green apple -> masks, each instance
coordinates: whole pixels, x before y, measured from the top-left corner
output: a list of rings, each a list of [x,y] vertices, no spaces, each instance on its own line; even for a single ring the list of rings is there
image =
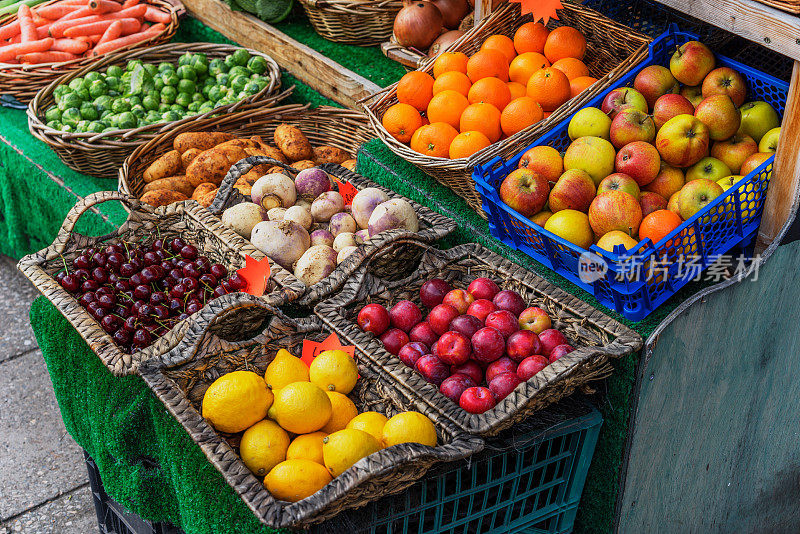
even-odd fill
[[[731,175],[716,181],[721,187],[722,185],[723,190],[727,190],[730,188],[743,177],[740,175]]]
[[[780,122],[779,116],[773,107],[768,103],[761,101],[749,102],[740,107],[741,119],[741,125],[738,131],[753,138],[758,143],[767,132],[779,126]]]
[[[607,140],[594,136],[585,136],[577,139],[570,144],[564,156],[564,170],[580,169],[588,173],[597,186],[603,179],[614,172],[615,159],[616,153],[612,144]]]
[[[774,153],[778,146],[781,128],[777,127],[770,130],[764,134],[759,143],[759,152],[763,153],[770,152]]]
[[[699,179],[705,179],[713,181],[718,181],[723,178],[732,174],[730,168],[722,161],[716,158],[708,156],[704,158],[687,170],[685,178],[686,182],[688,182]]]
[[[685,220],[687,220],[700,211],[717,197],[723,193],[723,189],[721,185],[713,181],[705,179],[698,179],[687,183],[679,192],[678,203],[679,215]]]
[[[568,135],[572,141],[581,137],[590,136],[599,137],[603,139],[610,140],[610,128],[612,121],[609,117],[598,108],[592,107],[588,107],[582,109],[575,114],[570,121],[568,128]]]

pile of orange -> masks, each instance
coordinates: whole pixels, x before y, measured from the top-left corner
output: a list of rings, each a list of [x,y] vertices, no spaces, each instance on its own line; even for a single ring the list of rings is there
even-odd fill
[[[529,22],[520,27],[511,39],[504,35],[493,35],[486,39],[479,51],[469,57],[460,52],[444,52],[433,63],[433,76],[421,71],[410,72],[403,76],[397,86],[397,103],[386,110],[382,118],[383,127],[398,141],[409,145],[414,151],[428,156],[454,159],[467,157],[548,117],[554,110],[595,82],[583,60],[586,50],[586,38],[577,30],[566,25],[550,31],[542,24]]]

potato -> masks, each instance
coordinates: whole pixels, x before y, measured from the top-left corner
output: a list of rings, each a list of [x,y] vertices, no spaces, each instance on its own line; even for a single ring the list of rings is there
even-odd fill
[[[350,159],[345,161],[340,164],[343,167],[355,172],[356,165],[357,161],[356,159]]]
[[[211,191],[199,196],[197,200],[198,204],[204,207],[209,207],[213,202],[216,196],[218,189],[216,188]]]
[[[235,135],[221,132],[187,132],[178,135],[173,142],[173,148],[182,154],[187,150],[191,148],[196,148],[202,151],[210,149],[224,142],[235,139]]]
[[[210,183],[203,183],[196,187],[192,195],[191,194],[191,199],[199,201],[202,197],[210,192],[216,192],[218,188],[214,184]]]
[[[182,165],[180,153],[175,150],[171,150],[157,159],[147,167],[143,174],[143,180],[147,183],[163,178],[178,175],[182,172]]]
[[[224,142],[216,147],[229,146],[234,146],[239,147],[244,149],[246,148],[257,149],[261,147],[254,141],[249,139],[243,138],[237,138],[232,140]]]
[[[240,177],[236,182],[234,186],[240,193],[246,196],[250,196],[253,184],[262,176],[268,173],[263,172],[257,172],[251,171],[246,174]]]
[[[219,186],[232,165],[248,156],[241,147],[231,146],[220,146],[205,151],[198,155],[194,159],[186,170],[186,176],[189,181],[194,187],[207,182]]]
[[[192,195],[194,188],[182,174],[178,176],[173,176],[156,180],[145,185],[143,192],[144,193],[151,191],[162,189],[177,191],[188,197]]]
[[[275,129],[274,136],[275,143],[282,153],[291,161],[311,160],[314,156],[313,150],[309,141],[299,128],[288,124],[281,124]]]
[[[271,167],[270,167],[266,174],[279,173],[283,173],[285,174],[286,172],[283,167],[277,166],[273,166]]]
[[[331,146],[320,146],[313,149],[314,156],[313,161],[318,165],[326,163],[332,163],[339,164],[352,158],[352,156],[347,152],[339,148]]]
[[[200,154],[202,150],[195,148],[190,148],[181,154],[181,160],[183,169],[186,169],[196,156]]]
[[[189,198],[180,192],[166,189],[160,189],[158,190],[149,191],[141,197],[142,201],[155,207],[165,206],[175,202],[185,201]]]
[[[296,169],[301,170],[317,167],[316,166],[316,165],[313,161],[309,160],[302,160],[292,163],[291,166]]]

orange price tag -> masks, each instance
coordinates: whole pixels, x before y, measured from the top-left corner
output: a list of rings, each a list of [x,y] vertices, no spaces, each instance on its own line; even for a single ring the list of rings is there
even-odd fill
[[[332,332],[323,342],[317,342],[306,339],[303,342],[301,360],[310,366],[316,356],[327,350],[342,350],[354,358],[355,346],[342,346],[336,334]]]
[[[359,191],[349,182],[343,182],[336,180],[338,191],[342,196],[344,200],[344,204],[347,206],[351,205],[354,198]]]
[[[546,26],[551,18],[558,20],[557,9],[564,9],[560,0],[512,0],[510,1],[520,3],[522,16],[530,12],[533,16],[533,21],[536,22],[541,19]]]
[[[267,256],[261,260],[257,260],[246,254],[246,267],[237,270],[237,272],[247,284],[243,291],[252,295],[259,297],[264,295],[271,270]]]

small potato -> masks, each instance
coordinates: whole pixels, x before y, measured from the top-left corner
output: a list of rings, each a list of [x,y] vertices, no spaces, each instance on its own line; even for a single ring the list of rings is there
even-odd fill
[[[345,168],[351,171],[355,172],[357,160],[355,159],[350,159],[341,163],[340,165]]]
[[[313,160],[317,165],[328,163],[340,164],[352,158],[352,156],[347,152],[339,148],[331,146],[320,146],[313,149],[314,155]]]
[[[186,170],[186,176],[190,183],[196,187],[202,183],[208,182],[213,184],[219,186],[230,168],[233,164],[248,156],[241,147],[228,146],[226,147],[217,147],[204,151],[195,158]]]
[[[316,166],[316,165],[313,161],[309,160],[302,160],[292,163],[291,166],[296,169],[301,170],[317,167]]]
[[[174,150],[168,152],[157,159],[143,172],[143,180],[147,183],[163,178],[180,174],[182,170],[181,154],[178,151]]]
[[[281,173],[285,173],[285,171],[283,167],[277,166],[271,166],[265,174]]]
[[[165,206],[173,203],[188,200],[187,196],[177,191],[162,189],[158,190],[150,191],[144,194],[141,198],[142,201],[152,206],[156,207]]]
[[[177,191],[188,197],[192,195],[194,188],[185,177],[186,176],[181,175],[158,179],[145,185],[143,192],[145,193],[156,190],[163,189]]]
[[[282,153],[291,161],[311,160],[314,156],[313,150],[309,141],[299,128],[288,124],[281,124],[275,129],[274,136],[275,143]]]
[[[202,150],[195,148],[190,148],[181,154],[181,160],[183,169],[186,169],[196,156],[200,154]]]
[[[173,148],[182,154],[187,150],[191,148],[196,148],[202,151],[210,149],[224,142],[235,139],[234,135],[228,133],[218,132],[188,132],[177,135],[173,143]]]
[[[216,193],[218,188],[214,184],[208,183],[203,183],[196,187],[192,195],[191,194],[191,199],[199,201],[202,197],[212,191]]]
[[[216,188],[202,195],[198,198],[196,200],[201,206],[205,207],[209,207],[213,202],[216,196],[218,189]]]
[[[254,141],[249,139],[243,138],[237,138],[217,145],[217,147],[230,146],[236,146],[244,149],[248,148],[253,149],[257,149],[261,147]]]

